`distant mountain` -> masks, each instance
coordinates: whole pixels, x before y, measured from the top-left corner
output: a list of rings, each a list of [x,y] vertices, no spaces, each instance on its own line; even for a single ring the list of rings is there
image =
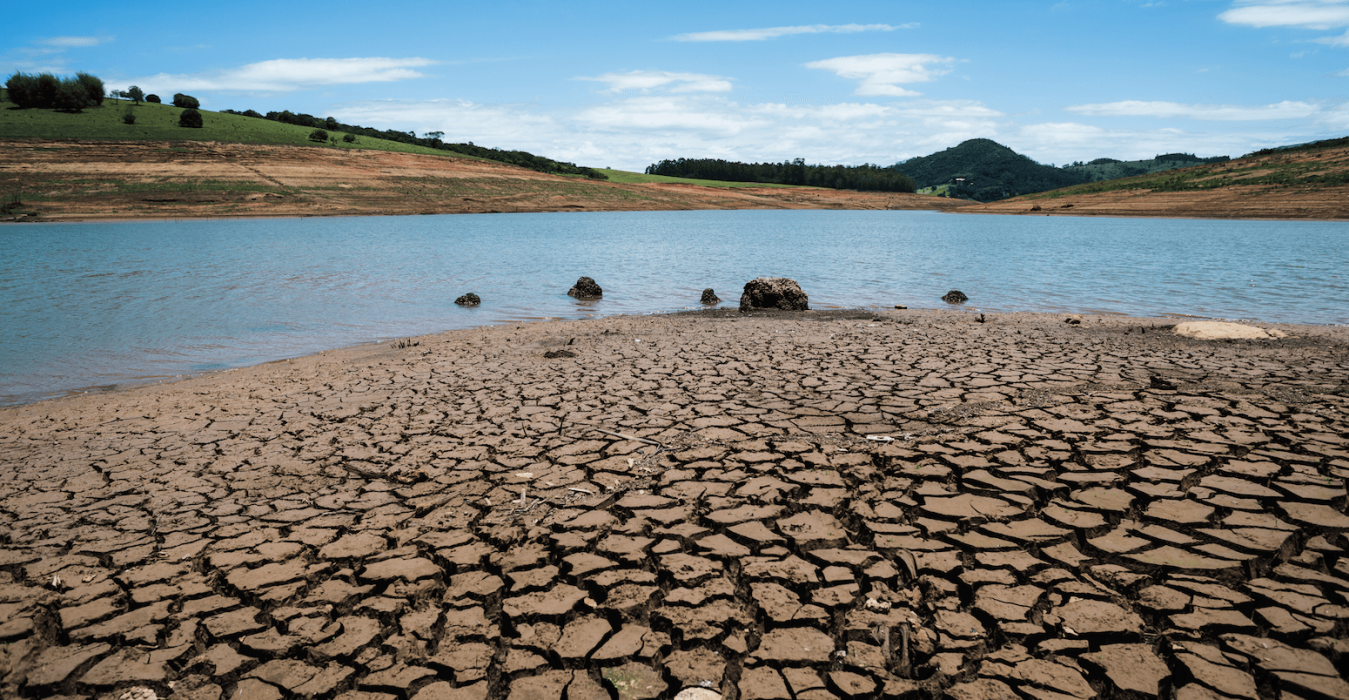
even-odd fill
[[[932,155],[913,158],[895,165],[894,169],[914,179],[919,188],[928,188],[946,185],[947,195],[988,202],[1024,194],[1036,193],[1085,182],[1084,176],[1051,166],[1039,164],[1031,159],[989,139],[973,139]]]
[[[1081,177],[1080,182],[1092,182],[1144,175],[1210,163],[1228,162],[1231,158],[1227,156],[1200,158],[1191,154],[1173,153],[1156,156],[1152,159],[1129,161],[1124,161],[1108,158],[1100,158],[1087,163],[1074,163],[1061,168],[1066,172],[1072,173]]]

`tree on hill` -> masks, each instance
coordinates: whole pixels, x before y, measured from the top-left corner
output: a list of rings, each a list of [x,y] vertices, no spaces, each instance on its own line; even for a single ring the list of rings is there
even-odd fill
[[[123,93],[126,98],[133,100],[134,104],[138,104],[144,100],[144,92],[138,86],[132,85]]]
[[[154,94],[150,94],[145,96],[145,101],[148,103],[161,104],[161,99],[158,95]]]
[[[322,129],[315,129],[309,134],[308,139],[312,142],[324,142],[328,140],[329,136],[328,132]]]
[[[172,104],[177,107],[197,110],[200,106],[199,101],[194,97],[180,93],[176,93],[173,97]]]
[[[197,128],[203,128],[204,123],[201,115],[199,111],[193,108],[183,109],[178,123],[180,127]]]

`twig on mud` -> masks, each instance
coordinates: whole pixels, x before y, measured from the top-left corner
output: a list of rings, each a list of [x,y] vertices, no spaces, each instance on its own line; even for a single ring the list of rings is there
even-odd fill
[[[569,487],[568,490],[574,492],[582,493],[591,496],[595,495],[594,492],[587,489],[571,487]]]
[[[609,431],[597,428],[591,428],[596,432],[611,436],[633,441],[641,442],[663,448],[665,446],[660,443],[646,438],[639,437],[617,432]]]

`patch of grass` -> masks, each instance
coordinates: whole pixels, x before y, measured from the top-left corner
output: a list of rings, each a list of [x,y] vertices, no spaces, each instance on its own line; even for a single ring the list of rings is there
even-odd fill
[[[595,168],[597,171],[604,174],[610,182],[626,184],[663,183],[696,185],[709,187],[730,188],[791,188],[800,186],[789,185],[722,181],[673,177],[647,174],[616,170]]]
[[[89,108],[80,113],[65,113],[47,109],[19,109],[12,103],[0,102],[0,134],[5,138],[176,141],[213,141],[258,144],[277,144],[352,150],[374,150],[484,160],[477,157],[360,135],[354,144],[342,142],[339,133],[337,142],[326,142],[321,145],[308,140],[313,129],[258,118],[200,110],[204,119],[203,128],[186,128],[178,126],[178,118],[182,110],[167,104],[144,103],[134,106],[125,100],[106,99],[102,106]],[[123,124],[122,117],[129,108],[137,117],[134,125]],[[189,150],[183,147],[169,147],[169,151],[180,152]]]

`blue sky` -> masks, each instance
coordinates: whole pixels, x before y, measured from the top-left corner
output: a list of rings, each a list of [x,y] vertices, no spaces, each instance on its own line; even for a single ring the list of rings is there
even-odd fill
[[[519,149],[585,165],[638,170],[662,158],[710,157],[752,161],[804,158],[813,163],[886,164],[937,151],[976,137],[991,138],[1047,164],[1106,157],[1130,159],[1177,151],[1234,157],[1262,147],[1349,135],[1349,0],[1074,0],[1038,2],[582,2],[196,3],[176,2],[22,4],[6,10],[6,30],[0,40],[0,71],[91,72],[114,88],[134,84],[164,97],[181,91],[199,97],[205,109],[291,110],[379,128],[445,132],[445,140]]]

